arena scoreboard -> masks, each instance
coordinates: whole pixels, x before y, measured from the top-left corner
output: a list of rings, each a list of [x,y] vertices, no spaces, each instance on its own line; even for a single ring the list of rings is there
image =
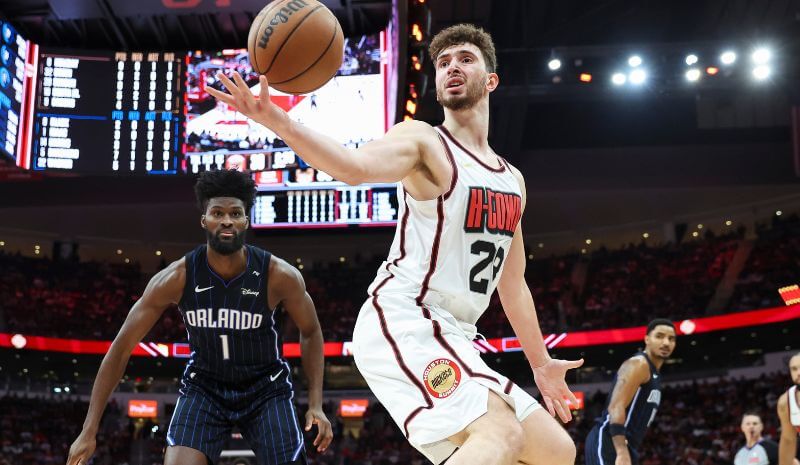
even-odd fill
[[[0,82],[0,153],[15,159],[17,155],[17,150],[20,140],[22,125],[25,116],[23,110],[26,93],[26,66],[28,58],[30,43],[20,36],[10,24],[0,20]]]
[[[44,52],[39,57],[30,169],[70,171],[99,174],[174,174],[178,173],[182,139],[183,111],[184,55],[170,52],[116,52],[79,55]]]
[[[336,182],[327,183],[321,182],[316,184],[275,188],[260,186],[255,201],[251,218],[252,228],[319,228],[361,226],[391,226],[397,223],[398,207],[397,184],[380,184],[352,186]]]

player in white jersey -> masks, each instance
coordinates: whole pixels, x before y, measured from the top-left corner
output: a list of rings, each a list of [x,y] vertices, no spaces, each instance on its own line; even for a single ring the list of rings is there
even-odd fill
[[[220,75],[230,94],[209,90],[212,94],[277,133],[307,163],[351,185],[367,182],[399,182],[400,219],[389,257],[382,266],[359,315],[354,334],[354,355],[359,370],[413,445],[435,463],[482,465],[489,464],[573,465],[576,449],[570,437],[552,417],[557,413],[564,422],[572,419],[566,401],[577,401],[565,383],[565,373],[583,362],[550,359],[544,344],[530,291],[524,279],[525,258],[520,219],[526,202],[523,176],[488,146],[489,94],[499,86],[494,46],[488,33],[471,25],[456,25],[438,33],[429,49],[436,68],[436,97],[444,107],[445,121],[438,129],[419,121],[407,121],[392,127],[384,137],[354,150],[343,147],[338,142],[290,120],[284,111],[269,102],[266,78],[261,77],[261,94],[256,100],[240,76],[234,75],[235,83]],[[530,396],[504,376],[487,367],[472,345],[476,321],[485,310],[495,288],[532,368],[535,379],[550,415]]]
[[[781,430],[781,434],[779,444],[779,465],[797,465],[798,461],[795,459],[797,452],[797,440],[800,433],[800,389],[797,388],[800,386],[800,352],[789,359],[790,374],[793,384],[785,393],[780,396],[777,405],[778,416],[780,420]]]

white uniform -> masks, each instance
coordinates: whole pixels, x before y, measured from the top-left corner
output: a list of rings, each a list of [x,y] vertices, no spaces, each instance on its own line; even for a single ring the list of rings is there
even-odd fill
[[[787,394],[788,407],[789,405],[790,422],[795,429],[800,435],[800,405],[798,405],[797,396],[797,385],[790,387]]]
[[[400,219],[390,253],[369,289],[370,297],[362,307],[354,329],[353,352],[357,366],[374,393],[403,431],[410,443],[435,464],[441,463],[455,451],[455,445],[446,439],[460,431],[487,411],[488,389],[497,393],[514,409],[520,421],[540,406],[530,395],[485,364],[472,344],[477,333],[475,323],[485,310],[500,278],[521,213],[521,191],[519,183],[504,160],[498,158],[492,166],[486,165],[459,144],[442,126],[438,131],[454,173],[449,190],[436,200],[416,201],[399,185]]]

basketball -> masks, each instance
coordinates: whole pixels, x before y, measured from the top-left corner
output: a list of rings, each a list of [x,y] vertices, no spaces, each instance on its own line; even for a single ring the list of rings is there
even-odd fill
[[[316,90],[329,81],[336,73],[343,61],[344,38],[342,29],[335,15],[325,6],[316,0],[277,0],[268,4],[256,17],[251,25],[248,37],[248,50],[251,63],[255,71],[266,76],[270,86],[285,93],[302,94]]]

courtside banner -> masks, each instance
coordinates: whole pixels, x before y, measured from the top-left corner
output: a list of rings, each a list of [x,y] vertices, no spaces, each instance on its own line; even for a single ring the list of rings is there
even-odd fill
[[[700,334],[723,330],[758,326],[788,321],[800,318],[800,303],[789,306],[735,313],[724,315],[683,320],[674,322],[679,335]],[[111,341],[82,340],[45,337],[20,334],[0,333],[0,348],[12,348],[20,350],[32,350],[81,354],[105,354],[111,345]],[[646,326],[561,333],[545,335],[545,343],[548,348],[567,348],[619,344],[641,341],[645,334]],[[185,343],[140,342],[131,355],[145,357],[187,358],[191,356],[190,346]],[[519,340],[514,336],[474,341],[475,348],[482,353],[495,353],[514,352],[522,350]],[[352,357],[350,342],[327,342],[324,346],[324,356],[329,357]],[[286,358],[300,358],[300,343],[284,343],[283,354]]]

